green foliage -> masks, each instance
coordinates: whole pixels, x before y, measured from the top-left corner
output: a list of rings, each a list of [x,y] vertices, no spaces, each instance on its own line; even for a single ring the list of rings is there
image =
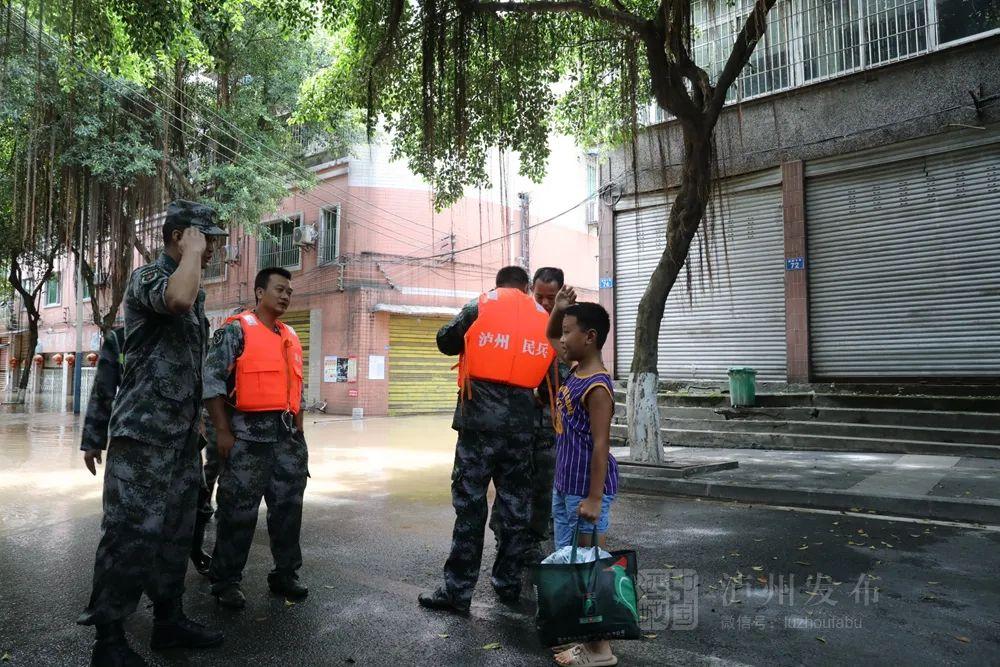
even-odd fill
[[[364,108],[392,134],[395,157],[407,159],[411,169],[432,183],[440,206],[457,200],[466,185],[486,185],[488,152],[494,147],[519,153],[521,173],[538,181],[544,175],[549,151],[547,139],[553,128],[570,134],[585,146],[618,143],[631,135],[637,104],[649,100],[649,75],[636,37],[620,26],[572,13],[507,14],[495,15],[460,11],[463,2],[436,0],[403,3],[398,32],[389,46],[391,3],[380,0],[329,0],[324,3],[324,21],[335,42],[335,62],[305,82],[296,117],[316,121],[335,108]],[[654,15],[655,2],[625,2],[633,11]]]

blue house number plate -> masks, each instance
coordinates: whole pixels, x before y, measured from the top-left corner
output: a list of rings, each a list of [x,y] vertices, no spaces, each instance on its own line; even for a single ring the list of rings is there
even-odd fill
[[[789,271],[804,270],[805,262],[803,257],[798,257],[796,258],[786,258],[786,270]]]

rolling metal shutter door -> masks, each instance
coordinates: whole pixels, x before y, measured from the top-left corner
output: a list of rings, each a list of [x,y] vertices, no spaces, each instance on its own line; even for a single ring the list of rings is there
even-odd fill
[[[280,318],[282,322],[293,328],[299,339],[303,350],[303,377],[304,389],[308,390],[309,378],[309,360],[310,338],[310,311],[303,311],[287,312],[284,316]]]
[[[390,338],[388,375],[389,385],[389,415],[417,414],[452,411],[455,407],[457,394],[456,371],[451,368],[457,361],[457,357],[449,357],[440,353],[436,345],[436,333],[449,319],[392,315],[389,319],[389,334]]]
[[[882,377],[967,377],[1000,375],[1000,142],[943,153],[937,145],[925,157],[891,160],[854,170],[808,178],[806,186],[809,257],[811,352],[814,375],[827,378]],[[994,131],[992,142],[1000,140]]]
[[[658,371],[662,379],[725,379],[730,366],[750,366],[758,370],[760,380],[786,380],[783,224],[780,185],[751,186],[746,179],[727,183],[721,198],[714,194],[713,208],[703,225],[714,218],[717,230],[726,229],[725,244],[720,233],[714,244],[710,244],[713,277],[709,280],[707,262],[701,251],[701,235],[693,242],[688,258],[692,274],[690,298],[686,285],[686,268],[681,273],[667,301],[659,339]],[[628,374],[633,354],[635,324],[639,301],[664,247],[668,206],[662,203],[635,211],[618,211],[615,221],[615,293],[616,365],[622,378]],[[777,178],[777,172],[767,172],[771,183]],[[763,178],[757,175],[751,184],[759,184]]]

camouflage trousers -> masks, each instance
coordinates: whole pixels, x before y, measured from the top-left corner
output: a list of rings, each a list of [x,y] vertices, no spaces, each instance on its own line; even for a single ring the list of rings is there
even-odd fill
[[[110,442],[105,468],[101,538],[95,558],[92,594],[87,608],[77,622],[86,625],[107,623],[122,619],[133,613],[143,591],[154,602],[173,600],[182,596],[202,471],[196,440],[192,438],[182,449],[157,447],[126,438],[116,438]]]
[[[498,544],[491,580],[495,590],[508,591],[521,588],[522,556],[529,544],[528,531],[531,491],[531,433],[498,433],[464,430],[459,433],[452,477],[452,501],[456,514],[450,555],[444,567],[445,586],[449,595],[454,601],[467,602],[471,600],[480,570],[488,511],[487,491],[491,479],[496,489],[496,498],[493,506],[494,526]]]
[[[556,462],[555,433],[547,429],[538,429],[534,435],[532,453],[531,516],[529,530],[531,539],[536,543],[546,541],[551,535],[552,501]]]
[[[554,480],[556,459],[555,450],[555,433],[547,429],[537,429],[532,440],[531,463],[531,489],[529,535],[529,541],[536,543],[543,542],[551,536],[552,494]],[[488,527],[498,535],[498,515],[494,508]]]
[[[267,528],[276,572],[295,573],[302,565],[300,540],[303,500],[308,474],[308,453],[304,437],[300,433],[275,442],[255,442],[237,440],[218,480],[216,527],[216,541],[210,572],[213,592],[219,592],[241,581],[255,532],[261,500],[267,504]]]

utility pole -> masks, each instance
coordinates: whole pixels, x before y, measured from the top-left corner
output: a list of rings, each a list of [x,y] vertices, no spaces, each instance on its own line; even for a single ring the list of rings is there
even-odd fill
[[[84,249],[83,244],[84,238],[83,212],[81,207],[79,226],[79,237],[76,268],[76,346],[74,358],[75,360],[73,372],[73,412],[75,416],[81,414],[81,385],[82,375],[83,317],[83,279],[82,266],[84,259]]]
[[[529,211],[530,197],[528,193],[523,192],[518,194],[520,202],[520,243],[521,247],[520,252],[519,262],[522,267],[526,269],[530,269]]]

